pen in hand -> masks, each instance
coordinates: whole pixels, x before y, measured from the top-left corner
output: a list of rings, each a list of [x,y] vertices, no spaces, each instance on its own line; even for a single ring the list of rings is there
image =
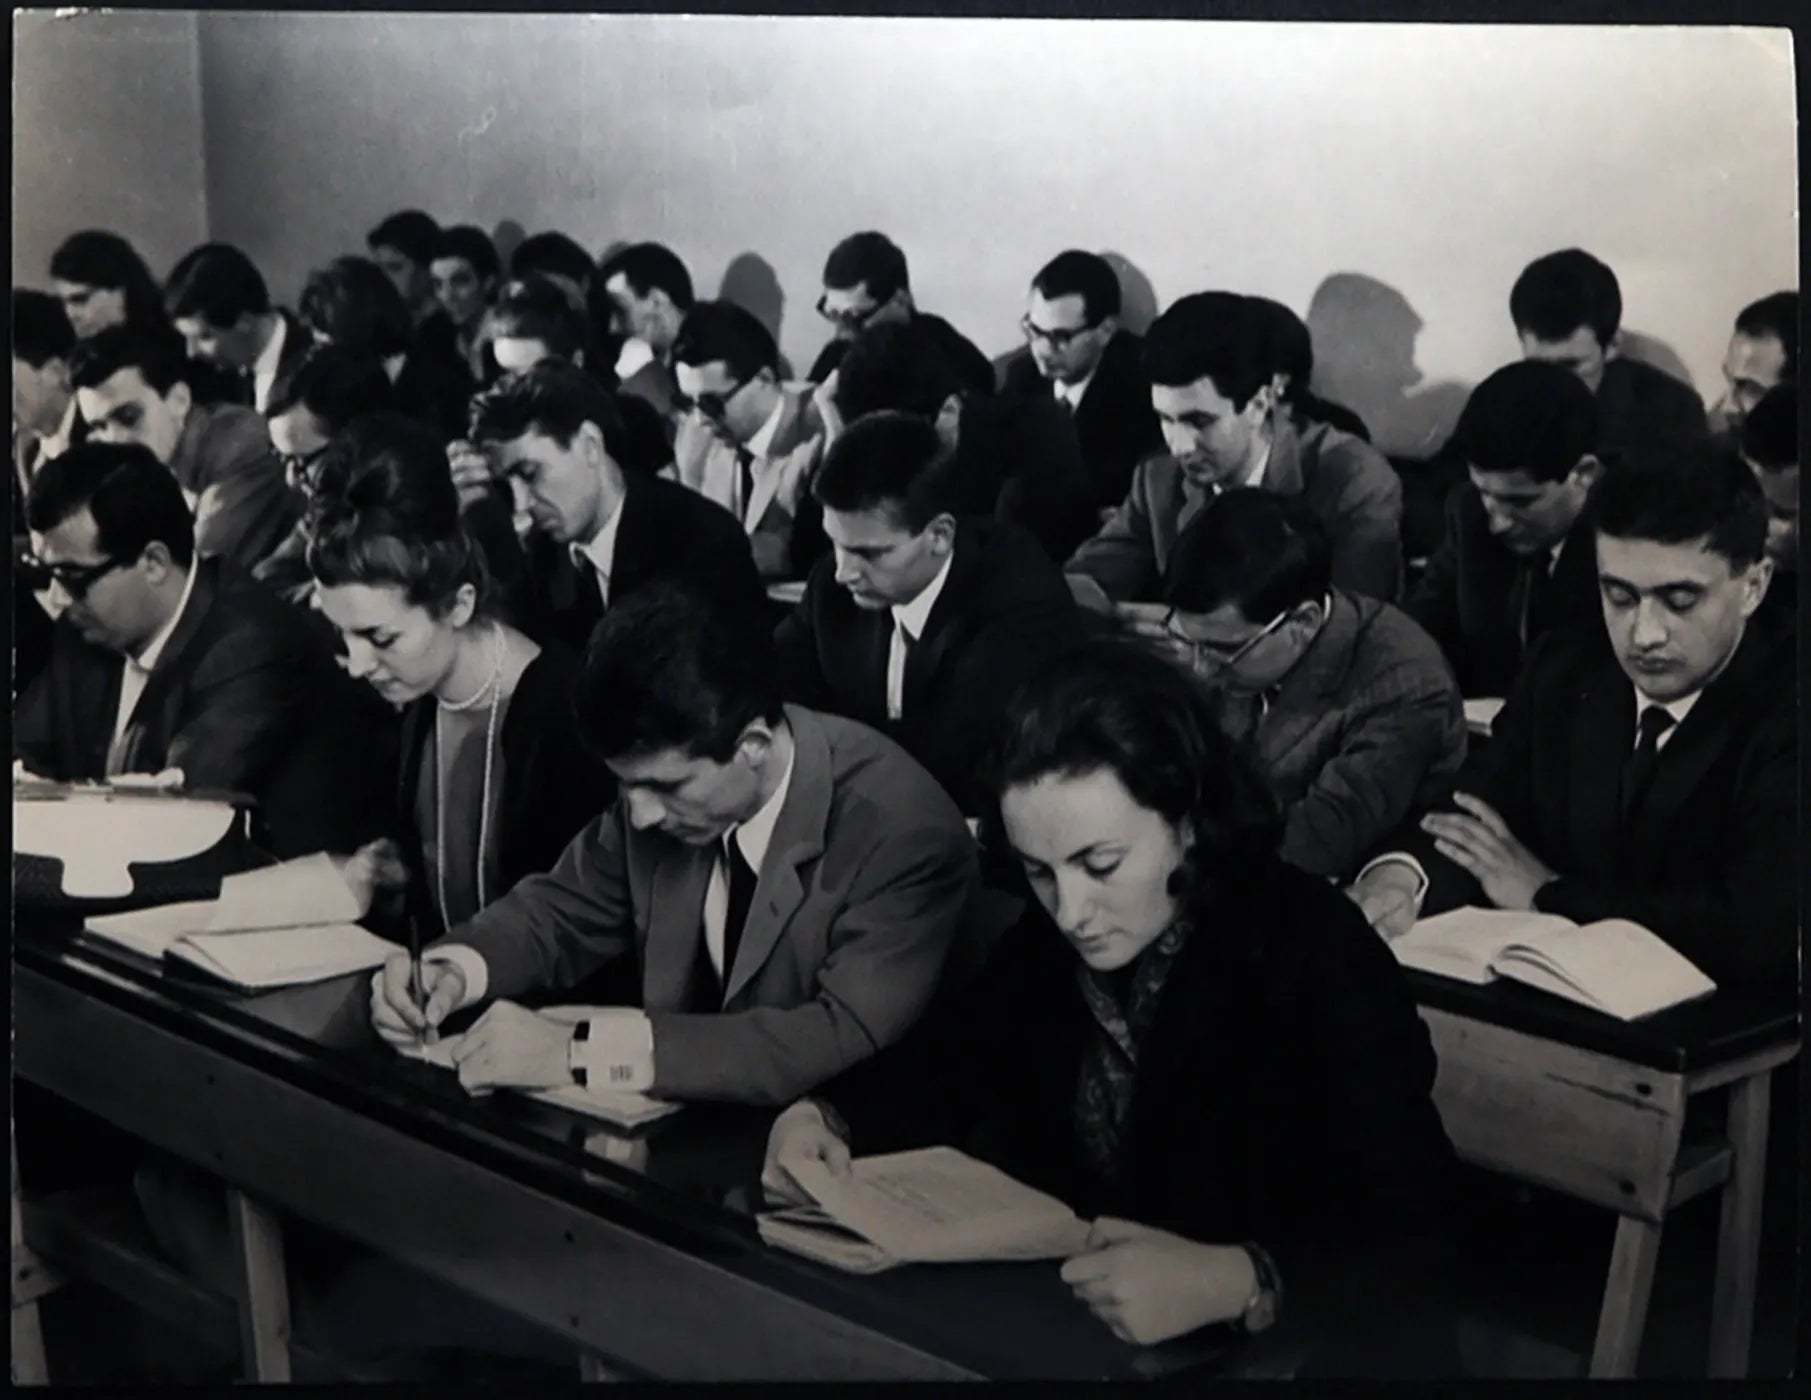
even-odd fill
[[[426,1022],[426,999],[422,966],[420,933],[417,915],[412,909],[407,917],[410,955],[410,996],[415,1007],[422,1019],[421,1045],[432,1045],[438,1043],[438,1031]]]

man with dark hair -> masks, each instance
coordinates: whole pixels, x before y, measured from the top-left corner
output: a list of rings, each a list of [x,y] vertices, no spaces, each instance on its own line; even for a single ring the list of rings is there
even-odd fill
[[[145,447],[136,444],[86,443],[45,464],[32,484],[27,513],[39,582],[59,609],[53,652],[44,672],[20,698],[14,713],[14,755],[29,771],[61,781],[90,781],[121,774],[181,769],[187,788],[245,792],[258,799],[253,828],[260,844],[278,856],[353,850],[386,824],[392,737],[307,620],[225,561],[198,557],[188,506],[171,475]]]
[[[186,341],[188,354],[236,375],[243,390],[241,401],[263,413],[273,384],[305,355],[313,342],[310,332],[289,311],[272,307],[262,274],[242,251],[228,244],[208,243],[194,249],[179,261],[166,282],[165,303],[172,322]]]
[[[536,275],[555,280],[579,306],[584,306],[598,268],[590,256],[575,240],[561,232],[549,230],[529,236],[516,246],[511,255],[509,271],[512,278],[521,279]]]
[[[932,333],[965,389],[984,396],[994,392],[995,376],[989,359],[945,319],[917,310],[913,302],[905,253],[881,232],[869,231],[851,235],[834,246],[823,270],[823,288],[815,309],[834,329],[834,337],[819,354],[806,378],[814,383],[824,383],[834,372],[853,337],[865,327],[900,321],[920,322]]]
[[[1619,284],[1612,269],[1585,251],[1573,248],[1542,256],[1522,270],[1510,293],[1510,310],[1524,357],[1556,364],[1575,374],[1596,397],[1598,406],[1597,455],[1607,457],[1654,444],[1665,445],[1706,434],[1704,403],[1690,387],[1652,366],[1619,353],[1623,305]]]
[[[1506,696],[1528,649],[1548,629],[1565,625],[1597,626],[1595,551],[1584,505],[1601,468],[1594,454],[1597,402],[1581,381],[1560,366],[1523,360],[1498,369],[1471,393],[1448,446],[1469,476],[1448,494],[1442,543],[1404,602],[1404,609],[1440,644],[1466,696]]]
[[[1755,623],[1777,640],[1791,657],[1797,641],[1800,533],[1799,528],[1799,454],[1797,384],[1788,380],[1770,389],[1741,421],[1740,454],[1758,481],[1767,507],[1768,527],[1766,551],[1775,571]]]
[[[1153,386],[1152,399],[1169,451],[1139,464],[1125,500],[1095,537],[1082,545],[1065,567],[1080,600],[1100,610],[1156,598],[1176,537],[1221,490],[1245,484],[1303,500],[1332,542],[1332,582],[1347,590],[1386,600],[1396,597],[1401,584],[1401,484],[1390,464],[1367,443],[1322,424],[1299,430],[1278,399],[1276,346],[1266,318],[1237,293],[1211,292],[1184,296],[1157,319],[1146,338],[1145,355]],[[1149,620],[1134,616],[1134,626],[1151,632]]]
[[[297,508],[286,486],[284,468],[272,448],[264,419],[240,405],[202,405],[193,400],[180,340],[173,334],[121,326],[103,332],[80,345],[70,370],[78,404],[94,442],[141,444],[168,468],[195,511],[195,547],[205,557],[221,555],[248,571],[278,545],[297,519]]]
[[[450,337],[451,326],[435,293],[431,268],[435,247],[441,231],[437,221],[423,211],[411,209],[392,213],[366,233],[367,251],[397,288],[417,328],[418,335],[429,332],[430,325],[445,327],[438,333]]]
[[[434,243],[429,265],[435,294],[454,330],[453,348],[480,385],[494,378],[493,366],[487,362],[487,345],[483,334],[485,314],[501,278],[501,263],[491,238],[474,225],[457,225],[442,229]]]
[[[1311,387],[1314,360],[1312,336],[1305,322],[1288,306],[1270,299],[1251,295],[1247,302],[1265,321],[1274,343],[1278,397],[1289,409],[1299,430],[1318,421],[1370,443],[1370,432],[1360,417],[1348,408],[1315,395]]]
[[[504,285],[491,312],[491,351],[503,373],[515,373],[548,358],[557,358],[585,368],[589,330],[581,302],[574,301],[574,293],[543,272],[519,275]]]
[[[1349,881],[1369,853],[1411,813],[1438,797],[1466,755],[1466,732],[1458,687],[1433,641],[1396,607],[1334,587],[1326,535],[1300,502],[1246,487],[1224,492],[1177,538],[1166,585],[1171,643],[1212,688],[1224,729],[1251,749],[1285,810],[1284,858],[1313,874]]]
[[[556,639],[581,651],[600,617],[635,593],[659,582],[682,583],[704,592],[729,609],[741,609],[756,627],[764,597],[745,533],[729,511],[671,481],[623,471],[621,456],[632,448],[613,394],[582,369],[551,359],[502,380],[473,401],[471,439],[488,458],[493,475],[513,492],[517,513],[529,517],[528,597],[523,625],[536,640]]]
[[[1121,290],[1117,274],[1104,257],[1079,250],[1067,250],[1054,257],[1032,279],[1027,308],[1019,324],[1028,348],[1006,364],[1002,393],[1008,400],[1033,398],[1053,402],[1068,420],[1091,482],[1096,511],[1110,511],[1124,500],[1136,464],[1146,456],[1162,451],[1162,433],[1151,407],[1150,380],[1143,363],[1142,339],[1120,326]]]
[[[882,411],[860,418],[834,441],[812,485],[833,551],[813,569],[800,602],[774,633],[784,691],[796,702],[840,713],[888,733],[932,773],[969,815],[978,815],[981,798],[978,771],[1004,701],[1027,672],[1079,639],[1084,625],[1058,567],[1018,527],[980,519],[956,519],[955,460],[930,424],[911,414]]]
[[[70,362],[77,342],[60,300],[46,293],[15,288],[11,295],[12,331],[15,506],[20,507],[38,465],[63,452],[83,434],[71,381]]]
[[[670,425],[676,416],[673,402],[677,389],[671,366],[673,349],[683,322],[695,301],[692,279],[683,262],[670,250],[658,243],[642,242],[618,250],[602,262],[597,276],[610,306],[610,330],[625,339],[615,367],[622,394],[644,398]]]
[[[1716,981],[1792,973],[1797,949],[1796,884],[1802,852],[1797,830],[1794,660],[1749,624],[1770,584],[1765,503],[1751,472],[1734,458],[1701,441],[1607,465],[1591,499],[1604,630],[1552,632],[1535,647],[1494,725],[1492,739],[1459,773],[1451,810],[1436,811],[1361,874],[1351,893],[1386,938],[1399,935],[1416,917],[1470,904],[1559,915],[1582,924],[1619,917],[1651,929]]]
[[[799,522],[806,485],[822,456],[826,433],[808,385],[782,383],[777,346],[765,326],[746,309],[726,301],[697,302],[688,313],[672,349],[678,391],[673,404],[693,426],[675,442],[675,467],[678,480],[733,513],[748,533],[756,566],[764,580],[802,577],[815,557],[813,521]]]
[[[1780,383],[1796,383],[1799,307],[1796,289],[1773,293],[1748,305],[1738,314],[1722,370],[1728,387],[1712,413],[1713,429],[1720,435],[1735,441],[1746,416],[1752,412],[1763,396]]]
[[[662,1097],[782,1105],[897,1039],[925,1008],[977,888],[977,852],[954,805],[900,748],[862,725],[781,702],[769,639],[695,595],[663,587],[644,592],[607,615],[587,652],[576,701],[582,730],[622,784],[616,806],[574,840],[551,873],[529,877],[423,956],[427,1026],[455,1009],[490,999],[561,991],[616,959],[635,958],[640,974],[641,1008],[596,1009],[575,1024],[498,1000],[450,1052],[465,1088],[591,1086],[650,1091]],[[409,957],[399,954],[373,979],[373,1023],[393,1043],[413,1042],[425,1020],[409,991]]]

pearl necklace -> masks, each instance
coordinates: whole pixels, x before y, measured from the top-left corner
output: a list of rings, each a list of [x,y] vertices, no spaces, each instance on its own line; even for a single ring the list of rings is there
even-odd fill
[[[451,758],[447,753],[440,719],[443,713],[469,712],[488,699],[489,705],[484,748],[476,868],[477,899],[480,910],[487,903],[484,879],[484,860],[487,847],[491,803],[492,765],[501,705],[501,691],[505,654],[504,630],[498,623],[494,628],[493,666],[488,678],[470,698],[459,702],[449,702],[437,697],[436,726],[436,831],[437,879],[443,925],[451,927],[447,888],[445,838],[448,777],[451,770]]]

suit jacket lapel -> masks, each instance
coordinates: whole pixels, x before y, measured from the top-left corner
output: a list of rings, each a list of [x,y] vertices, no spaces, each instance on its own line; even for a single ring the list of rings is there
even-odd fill
[[[1268,769],[1273,769],[1326,718],[1338,712],[1330,697],[1335,696],[1350,666],[1359,635],[1358,609],[1344,596],[1335,592],[1330,618],[1294,670],[1286,677],[1265,721],[1275,715],[1275,724],[1261,723],[1257,738]]]
[[[687,1009],[691,990],[691,978],[704,934],[703,921],[704,903],[716,857],[716,844],[699,848],[668,841],[652,872],[649,896],[649,924],[646,944],[642,951],[643,1006],[657,1010]]]
[[[908,714],[955,644],[968,630],[964,606],[973,593],[972,577],[981,567],[980,552],[972,532],[959,525],[954,545],[950,573],[926,621],[924,632],[908,654],[902,690]]]
[[[1596,873],[1617,870],[1620,864],[1620,789],[1623,764],[1634,744],[1634,702],[1631,684],[1607,651],[1591,672],[1573,706],[1569,732],[1569,771],[1563,780],[1570,810],[1562,829],[1570,829],[1570,853],[1580,870]]]
[[[122,740],[121,771],[138,771],[139,751],[147,745],[150,719],[166,701],[177,677],[187,674],[192,668],[185,660],[187,653],[196,645],[204,624],[211,611],[217,583],[217,565],[210,561],[199,561],[193,590],[173,631],[162,649],[128,718]]]
[[[1264,489],[1283,496],[1300,496],[1305,490],[1306,484],[1301,440],[1293,427],[1279,417],[1274,420],[1274,433],[1269,458],[1265,467],[1261,484]]]
[[[767,452],[753,461],[751,469],[751,485],[743,516],[744,528],[751,530],[757,527],[774,499],[784,472],[785,461],[793,445],[791,440],[799,415],[798,399],[782,390],[780,417]]]

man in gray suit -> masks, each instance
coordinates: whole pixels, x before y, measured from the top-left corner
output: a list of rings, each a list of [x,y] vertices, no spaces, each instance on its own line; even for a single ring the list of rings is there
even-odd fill
[[[1234,488],[1216,499],[1176,542],[1166,587],[1172,610],[1163,622],[1172,644],[1212,686],[1224,728],[1249,744],[1286,810],[1282,856],[1311,873],[1348,880],[1375,846],[1415,809],[1434,799],[1466,757],[1466,735],[1458,686],[1436,643],[1407,616],[1389,604],[1350,593],[1331,583],[1330,551],[1322,529],[1302,505],[1259,490]]]
[[[456,1009],[487,999],[570,988],[615,959],[634,956],[640,972],[641,1009],[601,1008],[572,1025],[498,999],[451,1052],[465,1088],[547,1088],[578,1083],[678,1098],[782,1105],[897,1039],[923,1011],[978,889],[977,849],[955,805],[899,746],[862,725],[780,702],[770,638],[699,598],[670,588],[649,590],[609,610],[592,638],[576,696],[582,729],[621,781],[619,801],[572,842],[551,873],[531,877],[437,944],[423,959],[424,1010],[410,998],[408,957],[396,954],[373,981],[372,1015],[380,1035],[403,1045]]]

